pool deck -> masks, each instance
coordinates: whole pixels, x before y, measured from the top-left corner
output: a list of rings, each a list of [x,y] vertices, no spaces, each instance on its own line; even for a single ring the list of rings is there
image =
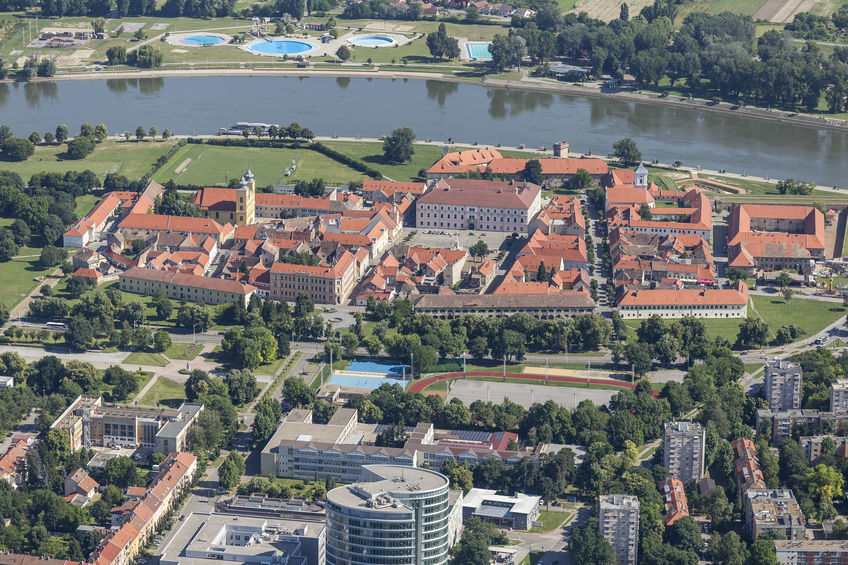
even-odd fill
[[[215,47],[228,45],[232,39],[232,37],[226,34],[215,32],[204,32],[194,31],[196,32],[177,33],[168,35],[166,40],[169,44],[186,47]],[[215,36],[223,39],[223,41],[219,43],[207,45],[184,43],[183,40],[188,37],[192,37],[194,36]]]
[[[484,41],[470,41],[466,38],[462,37],[457,38],[459,44],[460,54],[460,61],[465,62],[469,62],[478,61],[483,62],[490,61],[492,58],[472,58],[469,53],[468,46],[469,43],[473,44],[480,43],[491,43]]]
[[[404,35],[395,33],[369,32],[363,30],[349,32],[336,39],[324,43],[318,38],[301,34],[274,36],[268,36],[272,40],[285,40],[302,42],[314,45],[312,50],[287,55],[291,59],[327,56],[334,57],[336,52],[342,45],[355,50],[384,49],[407,44],[415,39],[418,35],[409,37]],[[382,36],[390,38],[397,42],[392,46],[376,47],[356,46],[348,41],[356,36]],[[259,41],[266,41],[258,38],[238,47],[241,49],[255,55],[274,57],[282,57],[282,54],[259,53],[250,50],[249,47]]]

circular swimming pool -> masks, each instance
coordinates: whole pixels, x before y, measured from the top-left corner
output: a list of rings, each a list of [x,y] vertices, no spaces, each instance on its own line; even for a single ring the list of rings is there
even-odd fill
[[[247,46],[248,50],[255,53],[267,55],[274,55],[278,56],[304,53],[313,49],[314,45],[305,41],[289,40],[259,40]]]
[[[198,34],[194,35],[190,35],[184,36],[179,39],[180,44],[192,46],[206,46],[217,45],[228,42],[228,38],[222,35],[206,34]]]
[[[368,36],[359,36],[353,37],[348,40],[352,45],[367,47],[384,47],[396,45],[397,41],[390,37],[374,35],[370,35]]]

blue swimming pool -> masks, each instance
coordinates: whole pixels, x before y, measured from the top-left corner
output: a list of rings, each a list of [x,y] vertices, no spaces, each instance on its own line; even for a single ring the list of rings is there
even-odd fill
[[[353,372],[361,372],[389,374],[403,375],[405,365],[365,361],[352,361],[346,370]]]
[[[333,374],[328,383],[344,387],[355,388],[359,388],[372,390],[378,388],[383,384],[398,385],[405,388],[405,384],[403,380],[399,378],[393,378],[369,377],[357,375],[337,374]]]
[[[466,42],[466,49],[470,58],[475,59],[491,59],[492,56],[489,50],[490,42]]]
[[[290,40],[272,40],[270,41],[262,40],[255,42],[248,46],[249,50],[255,53],[280,56],[285,55],[290,55],[303,53],[311,50],[315,47],[310,43],[302,41]]]
[[[390,37],[382,36],[358,36],[349,39],[349,42],[356,46],[373,47],[382,47],[394,45],[396,41]]]
[[[200,34],[196,35],[192,35],[184,37],[179,40],[182,44],[193,46],[208,46],[221,44],[227,41],[225,37],[217,35],[205,34]]]

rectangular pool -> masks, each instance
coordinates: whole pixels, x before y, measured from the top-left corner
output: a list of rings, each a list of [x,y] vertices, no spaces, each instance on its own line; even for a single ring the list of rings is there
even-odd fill
[[[384,374],[393,374],[400,375],[404,374],[404,369],[405,365],[386,362],[358,361],[352,361],[346,370],[354,372],[360,372]]]
[[[470,58],[475,59],[491,59],[492,56],[489,50],[490,42],[466,42],[466,49]]]
[[[359,375],[339,374],[334,373],[330,378],[329,383],[344,387],[353,388],[357,388],[373,390],[384,384],[394,385],[396,384],[404,388],[406,383],[400,378],[382,377],[372,377]]]

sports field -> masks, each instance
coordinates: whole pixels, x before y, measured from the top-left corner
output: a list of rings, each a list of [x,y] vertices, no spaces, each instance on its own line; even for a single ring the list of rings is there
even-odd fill
[[[320,177],[330,184],[342,184],[368,177],[315,151],[307,149],[249,148],[188,144],[176,153],[155,176],[155,180],[163,183],[171,179],[180,184],[226,186],[230,180],[239,178],[249,165],[255,176],[258,187],[279,183],[292,183],[297,180],[309,180]],[[295,173],[288,177],[284,176],[285,170],[295,162],[297,167]]]

